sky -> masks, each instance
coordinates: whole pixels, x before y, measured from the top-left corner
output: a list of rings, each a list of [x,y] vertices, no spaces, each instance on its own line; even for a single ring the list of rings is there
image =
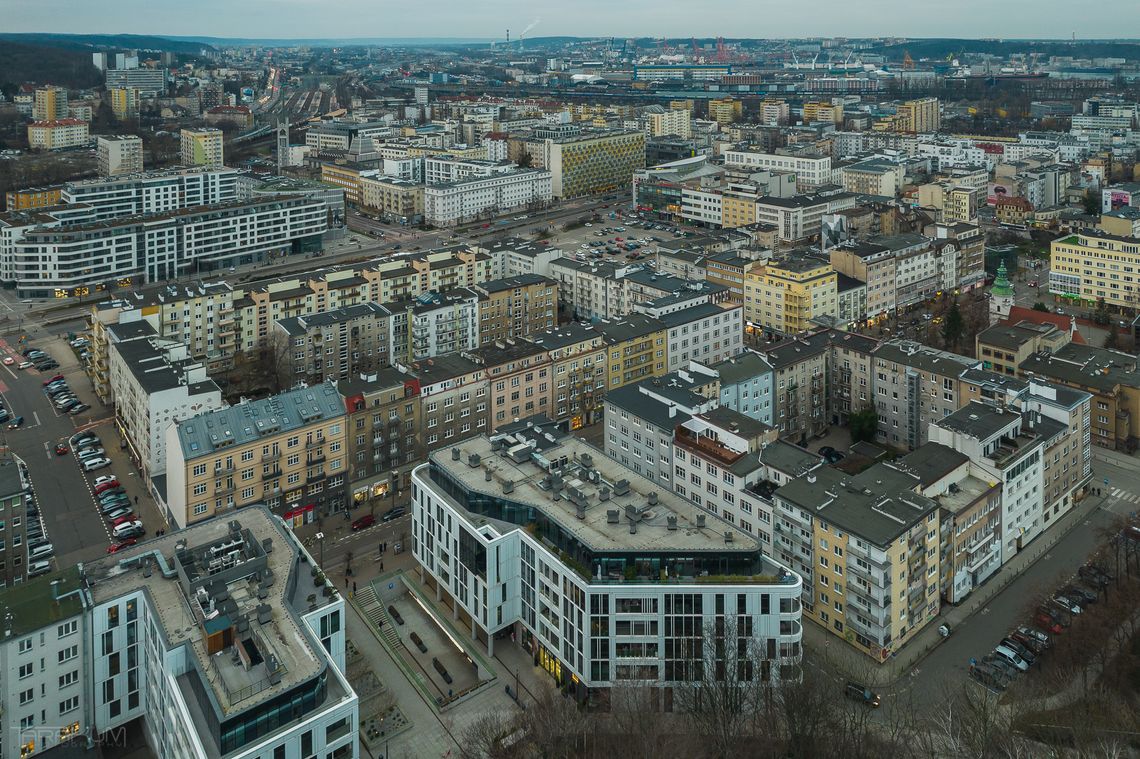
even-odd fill
[[[756,38],[854,36],[1069,38],[1074,32],[1078,38],[1140,38],[1140,13],[1103,10],[1099,13],[1080,13],[1074,0],[825,0],[803,3],[786,0],[573,0],[438,0],[429,4],[373,0],[112,0],[3,0],[4,32],[116,33],[252,38],[447,37],[501,39],[509,27],[513,37],[537,20],[529,36],[751,37]]]

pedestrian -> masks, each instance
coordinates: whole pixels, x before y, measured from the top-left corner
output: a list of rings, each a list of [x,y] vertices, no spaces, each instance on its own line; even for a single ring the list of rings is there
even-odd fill
[[[354,594],[357,592],[357,585],[356,581],[353,581],[352,585],[352,589]]]
[[[134,496],[134,502],[137,507],[138,504],[138,495]]]
[[[380,571],[383,571],[384,567],[383,561],[381,561],[380,564]]]
[[[349,579],[346,573],[345,580],[345,585],[346,589],[348,588],[349,584]]]

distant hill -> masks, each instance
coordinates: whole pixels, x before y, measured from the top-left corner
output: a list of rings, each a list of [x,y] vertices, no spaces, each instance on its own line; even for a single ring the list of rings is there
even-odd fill
[[[331,47],[376,46],[396,47],[468,45],[473,44],[487,44],[492,40],[485,38],[298,38],[229,38],[207,37],[171,37],[170,40],[187,44],[208,45],[215,47],[236,46],[290,47],[305,46],[322,48]]]
[[[36,33],[1,33],[0,40],[9,40],[19,43],[47,45],[57,48],[94,51],[112,48],[195,54],[199,53],[203,47],[203,43],[159,36],[126,34],[116,35]]]
[[[913,39],[897,45],[886,45],[874,50],[892,60],[901,61],[907,51],[914,60],[924,58],[937,60],[964,53],[986,53],[1004,57],[1012,53],[1039,53],[1043,60],[1051,56],[1096,57],[1110,57],[1140,60],[1140,41],[1090,40],[1028,40],[936,39]]]
[[[10,85],[18,86],[25,83],[52,84],[77,89],[84,89],[99,86],[103,81],[103,75],[92,63],[90,50],[67,49],[50,45],[32,44],[13,41],[10,35],[0,35],[5,38],[0,44],[0,83],[7,91]]]

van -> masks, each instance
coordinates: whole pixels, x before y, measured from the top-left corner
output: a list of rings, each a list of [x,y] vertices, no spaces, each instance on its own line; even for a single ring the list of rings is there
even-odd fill
[[[1023,672],[1029,669],[1028,663],[1014,651],[1007,646],[1003,645],[998,645],[994,650],[994,654],[1009,662],[1019,670]]]
[[[120,538],[136,534],[142,534],[142,522],[138,520],[124,523],[113,527],[113,537]]]
[[[110,465],[111,461],[106,458],[93,458],[95,459],[90,459],[83,462],[83,470],[86,472],[91,472]]]
[[[37,546],[29,550],[29,560],[35,560],[46,559],[53,555],[54,551],[52,544],[46,543]]]
[[[51,570],[51,562],[48,560],[39,560],[29,564],[28,568],[27,575],[30,578],[45,574]]]

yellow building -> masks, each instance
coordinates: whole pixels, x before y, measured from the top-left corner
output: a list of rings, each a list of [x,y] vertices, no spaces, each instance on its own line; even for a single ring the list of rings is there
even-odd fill
[[[309,505],[325,517],[344,508],[347,462],[345,402],[333,383],[327,383],[293,390],[258,401],[248,401],[173,424],[167,430],[167,512],[179,528],[253,504],[263,503],[280,516]]]
[[[545,330],[530,336],[533,342],[547,350],[551,363],[551,400],[549,411],[555,421],[567,421],[572,431],[601,420],[603,398],[606,391],[606,368],[608,347],[602,334],[592,327],[573,322],[566,325]]]
[[[62,120],[48,121],[36,121],[27,125],[27,134],[29,147],[34,150],[57,150],[84,146],[90,143],[89,127],[88,122],[67,118]]]
[[[552,194],[558,198],[570,198],[628,188],[634,171],[645,167],[645,136],[644,132],[614,130],[585,131],[577,135],[561,138],[547,138],[544,142],[544,166],[552,173]]]
[[[110,106],[116,119],[125,120],[138,116],[140,97],[139,88],[127,87],[120,88],[110,88],[109,93]]]
[[[34,121],[58,121],[69,118],[68,94],[66,89],[58,86],[48,86],[36,89],[34,93],[32,116]]]
[[[793,335],[815,327],[811,320],[821,316],[838,314],[837,276],[830,262],[794,252],[783,257],[753,264],[746,269],[744,287],[744,309],[746,322],[781,335]]]
[[[34,208],[40,208],[60,204],[62,185],[27,188],[8,191],[5,196],[6,200],[6,210],[10,212]]]
[[[899,105],[897,111],[898,122],[896,131],[921,134],[938,132],[941,125],[940,102],[938,98],[930,97],[906,101]]]
[[[671,100],[668,107],[672,110],[683,110],[691,113],[694,109],[695,105],[694,101],[690,99],[682,99],[678,100]]]
[[[181,164],[188,167],[193,166],[201,166],[211,168],[222,168],[224,164],[223,132],[219,129],[215,128],[185,129],[184,127],[181,131]]]
[[[1102,300],[1111,308],[1135,309],[1140,307],[1140,279],[1136,274],[1140,269],[1140,239],[1113,235],[1097,230],[1089,229],[1073,235],[1055,240],[1050,245],[1049,293],[1066,299],[1082,301],[1090,306]]]
[[[745,193],[728,190],[721,195],[722,228],[732,228],[754,224],[757,220],[756,195],[749,193]]]
[[[711,99],[708,104],[708,112],[710,120],[715,120],[718,124],[725,125],[730,124],[740,120],[742,116],[742,102],[731,98],[722,98],[720,99]]]
[[[667,345],[668,328],[658,319],[640,314],[630,314],[620,319],[611,321],[604,320],[595,325],[595,329],[602,334],[607,348],[606,375],[607,389],[614,389],[651,376],[665,375],[668,366]]]
[[[362,173],[372,171],[352,166],[343,164],[321,163],[321,181],[336,185],[345,189],[345,201],[354,205],[362,205],[363,197],[363,178]],[[372,201],[378,201],[379,188],[373,187]],[[421,201],[420,209],[422,214],[422,191],[420,195]]]
[[[804,123],[820,122],[831,122],[837,124],[843,123],[844,111],[842,104],[834,104],[829,102],[813,101],[808,101],[803,104],[803,119]]]

